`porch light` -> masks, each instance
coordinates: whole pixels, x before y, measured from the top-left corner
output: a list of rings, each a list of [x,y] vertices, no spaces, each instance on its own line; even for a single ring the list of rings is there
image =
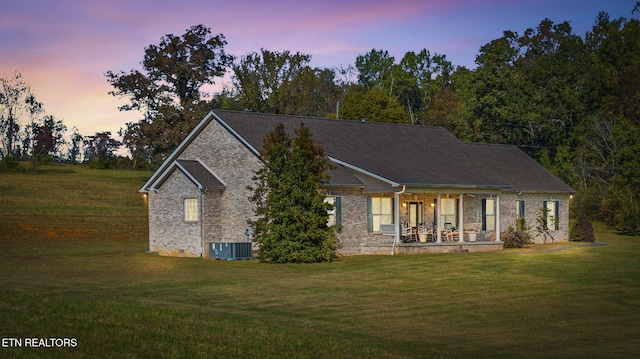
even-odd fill
[[[404,203],[403,201],[402,206],[405,210],[407,207],[407,203],[405,202]]]

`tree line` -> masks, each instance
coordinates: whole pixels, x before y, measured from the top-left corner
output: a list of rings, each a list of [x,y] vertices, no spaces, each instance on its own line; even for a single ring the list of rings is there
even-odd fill
[[[67,127],[62,120],[46,113],[43,102],[37,101],[35,94],[18,71],[11,75],[0,77],[0,169],[18,169],[18,161],[30,161],[35,172],[38,163],[47,162],[87,163],[98,168],[114,167],[118,160],[115,153],[122,144],[113,138],[110,132],[98,132],[93,135],[83,137],[74,126],[69,140],[64,137],[67,131]]]
[[[398,60],[385,50],[375,49],[356,57],[353,66],[328,68],[311,67],[311,55],[297,52],[261,50],[238,57],[225,53],[226,40],[223,34],[214,35],[205,25],[192,26],[182,36],[164,35],[158,44],[145,47],[141,70],[109,71],[104,75],[114,89],[109,94],[128,99],[120,110],[141,112],[141,120],[127,124],[120,131],[122,143],[130,153],[134,166],[160,164],[200,120],[213,108],[370,121],[442,126],[464,141],[516,145],[577,190],[573,205],[575,209],[622,229],[640,231],[639,135],[640,131],[640,23],[634,16],[640,8],[637,2],[629,18],[611,18],[605,11],[598,14],[591,30],[581,35],[575,34],[569,22],[555,23],[547,19],[521,33],[509,31],[479,48],[475,70],[452,64],[444,54],[431,53],[428,49],[407,52]],[[211,94],[203,90],[217,82],[219,89]],[[6,140],[8,124],[4,115],[1,129]],[[231,82],[221,82],[226,73],[231,73]],[[3,140],[4,149],[12,145]]]

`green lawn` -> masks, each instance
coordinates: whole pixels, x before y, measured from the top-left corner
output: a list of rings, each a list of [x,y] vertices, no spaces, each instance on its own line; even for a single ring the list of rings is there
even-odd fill
[[[404,256],[361,256],[341,258],[332,263],[301,265],[277,265],[248,261],[220,261],[162,257],[147,253],[147,214],[144,199],[137,191],[150,172],[92,170],[70,166],[43,166],[38,174],[0,173],[0,338],[75,338],[77,346],[70,348],[0,347],[0,357],[90,358],[424,358],[640,358],[640,237],[622,237],[600,229],[597,238],[610,244],[595,247],[572,243],[490,253],[438,254]]]

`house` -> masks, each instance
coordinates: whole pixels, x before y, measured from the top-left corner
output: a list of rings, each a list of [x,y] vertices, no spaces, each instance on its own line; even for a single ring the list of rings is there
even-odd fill
[[[541,208],[546,208],[549,233],[554,241],[568,241],[569,223],[569,202],[574,190],[515,146],[469,143],[463,143],[443,128],[277,115],[256,113],[214,110],[204,118],[139,190],[149,197],[149,250],[164,255],[209,258],[209,244],[220,242],[247,242],[247,222],[254,214],[248,186],[253,184],[252,178],[261,165],[259,155],[265,135],[281,123],[291,132],[302,123],[310,129],[316,142],[323,146],[325,154],[334,167],[330,172],[331,180],[323,184],[328,200],[336,205],[330,216],[331,223],[340,225],[338,236],[340,254],[377,254],[494,250],[502,248],[501,233],[516,225],[517,218],[522,217],[532,227],[540,216]]]

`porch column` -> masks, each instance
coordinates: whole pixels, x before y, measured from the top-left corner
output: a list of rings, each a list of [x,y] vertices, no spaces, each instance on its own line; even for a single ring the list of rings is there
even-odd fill
[[[442,243],[442,229],[441,208],[441,193],[438,192],[437,195],[436,208],[434,209],[436,214],[436,221],[437,235],[436,233],[437,239],[437,243]]]
[[[500,229],[500,196],[498,193],[496,196],[496,214],[495,218],[496,222],[495,224],[496,238],[496,242],[501,242],[500,238],[500,234],[501,230]]]
[[[463,200],[464,194],[460,192],[459,203],[459,218],[458,222],[459,222],[458,228],[459,234],[459,241],[460,243],[464,243],[464,224],[463,217],[464,219]]]
[[[394,220],[395,228],[394,241],[392,247],[391,255],[394,255],[395,251],[395,247],[398,242],[399,244],[400,238],[400,225],[399,204],[399,194],[395,192],[394,205]]]
[[[394,255],[395,251],[395,245],[399,242],[400,238],[400,216],[399,212],[400,204],[399,205],[400,194],[405,193],[407,187],[403,185],[402,191],[398,192],[394,192],[394,214],[395,232],[394,239],[392,247],[391,255]]]

